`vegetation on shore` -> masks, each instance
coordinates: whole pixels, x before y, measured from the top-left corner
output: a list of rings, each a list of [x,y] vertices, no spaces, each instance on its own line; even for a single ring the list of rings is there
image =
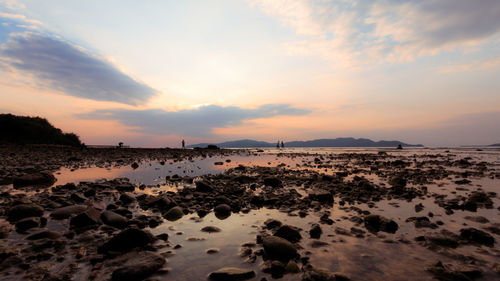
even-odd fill
[[[0,143],[27,144],[54,144],[76,146],[82,146],[83,144],[75,133],[65,133],[48,122],[45,118],[24,116],[18,116],[11,114],[0,114]]]

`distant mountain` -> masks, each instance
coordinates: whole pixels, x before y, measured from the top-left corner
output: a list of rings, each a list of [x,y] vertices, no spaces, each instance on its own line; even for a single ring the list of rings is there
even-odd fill
[[[306,141],[293,141],[284,143],[285,147],[396,147],[400,145],[404,147],[421,147],[424,145],[418,144],[419,145],[408,144],[398,141],[378,141],[376,142],[369,139],[359,138],[360,139],[350,138],[337,138],[335,139],[321,139]],[[262,141],[258,141],[247,139],[242,140],[231,141],[215,144],[219,147],[224,148],[256,148],[275,147],[277,143],[270,143]],[[187,146],[188,148],[201,147],[205,147],[210,144],[214,144],[215,143],[200,143]]]
[[[496,143],[498,144],[493,144],[489,146],[500,146],[500,143]]]
[[[57,144],[75,146],[81,146],[82,144],[78,136],[72,133],[64,133],[59,129],[50,124],[46,119],[38,117],[18,116],[10,114],[0,114],[0,143],[29,144]]]

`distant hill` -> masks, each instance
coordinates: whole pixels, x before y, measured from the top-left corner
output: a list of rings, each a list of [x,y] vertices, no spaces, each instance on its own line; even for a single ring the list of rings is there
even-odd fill
[[[500,143],[496,143],[498,144],[493,144],[489,146],[500,146]]]
[[[378,141],[376,142],[369,139],[359,138],[360,139],[350,138],[337,138],[335,139],[321,139],[306,141],[293,141],[284,143],[285,147],[396,147],[400,145],[404,147],[421,147],[424,145],[418,144],[419,145],[408,144],[398,141]],[[277,143],[268,143],[268,142],[245,139],[244,140],[240,140],[217,143],[215,145],[222,148],[256,148],[275,147]],[[188,148],[201,147],[205,147],[210,144],[214,144],[215,143],[200,143],[187,146]]]
[[[0,143],[29,144],[57,144],[75,146],[79,146],[83,145],[77,135],[73,133],[64,133],[59,129],[50,124],[46,119],[39,117],[18,116],[10,114],[0,114]]]

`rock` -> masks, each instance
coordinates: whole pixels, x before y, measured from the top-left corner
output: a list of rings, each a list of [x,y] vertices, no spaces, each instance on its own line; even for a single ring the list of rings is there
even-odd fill
[[[224,219],[230,216],[231,214],[231,208],[229,205],[225,204],[218,204],[214,209],[215,216],[220,219]]]
[[[155,238],[149,231],[141,230],[133,228],[129,228],[119,233],[103,244],[98,250],[99,253],[118,252],[127,252],[135,248],[139,247],[141,248],[150,244],[154,242]]]
[[[390,233],[394,233],[398,230],[398,226],[396,222],[383,217],[378,215],[368,215],[364,218],[364,222],[365,226],[369,231],[374,232],[382,231]]]
[[[302,277],[302,281],[337,281],[335,275],[325,270],[313,268],[313,269],[305,271]]]
[[[29,235],[29,236],[26,237],[27,240],[32,240],[49,239],[53,240],[57,239],[61,237],[61,233],[53,231],[47,230],[42,230]]]
[[[38,217],[27,217],[29,218],[25,218],[18,221],[15,226],[16,227],[16,231],[20,233],[23,233],[32,228],[39,227],[41,224],[41,219]]]
[[[131,166],[134,170],[138,168],[139,166],[140,165],[136,162],[133,162],[131,165]]]
[[[482,216],[466,216],[465,219],[479,223],[485,224],[483,223],[488,223],[489,221],[488,219]]]
[[[126,192],[133,192],[135,190],[135,186],[132,184],[129,183],[125,184],[121,184],[116,186],[115,189],[119,191]]]
[[[135,201],[137,199],[131,194],[126,192],[126,193],[121,194],[119,200],[124,203],[127,204],[129,204]]]
[[[475,268],[471,270],[471,268],[467,267],[465,269],[462,267],[457,270],[443,265],[440,260],[434,266],[427,268],[427,272],[428,271],[433,274],[435,278],[439,280],[452,281],[470,281],[482,276],[482,272],[478,269]]]
[[[284,225],[280,227],[279,227],[275,233],[273,234],[276,236],[284,238],[293,243],[300,241],[302,237],[301,238],[300,230],[296,227],[288,225]]]
[[[274,188],[280,187],[283,186],[282,182],[279,178],[275,177],[267,177],[263,179],[263,181],[264,185],[273,187]]]
[[[215,254],[219,252],[220,250],[217,248],[209,248],[211,249],[207,249],[206,252],[208,254]]]
[[[139,252],[136,256],[131,259],[127,260],[122,266],[115,270],[112,274],[112,281],[134,281],[143,280],[157,271],[167,262],[164,257],[158,254],[151,252],[145,251],[147,252]]]
[[[162,233],[157,235],[156,234],[156,238],[164,241],[168,241],[169,236],[168,233]]]
[[[278,220],[272,219],[267,219],[264,223],[264,224],[268,229],[272,229],[278,227],[282,225],[282,222]]]
[[[317,248],[329,245],[329,243],[318,240],[313,240],[310,244],[311,247],[313,248]]]
[[[41,206],[31,203],[27,204],[22,204],[16,205],[11,208],[7,211],[7,219],[12,222],[15,222],[24,218],[31,217],[41,217],[43,214],[44,210]]]
[[[70,226],[76,228],[83,228],[97,225],[99,222],[100,216],[100,212],[96,209],[92,207],[89,207],[85,212],[81,213],[70,219]]]
[[[437,234],[429,234],[424,236],[425,241],[426,241],[432,244],[430,245],[435,245],[445,247],[454,248],[458,247],[459,243],[458,242],[459,237],[451,232],[446,230],[442,230],[441,233]]]
[[[14,188],[33,185],[34,186],[50,186],[54,183],[56,182],[56,178],[51,173],[47,172],[40,172],[36,173],[26,174],[19,177],[14,177],[13,180],[13,184]]]
[[[51,217],[55,219],[62,219],[69,218],[70,216],[84,212],[87,208],[87,206],[85,205],[71,205],[69,206],[63,207],[56,209],[51,213]]]
[[[485,245],[486,246],[491,247],[493,246],[495,241],[493,237],[488,233],[484,232],[484,231],[473,228],[466,228],[460,230],[460,236],[463,240],[464,239],[470,243]]]
[[[418,228],[432,228],[434,229],[438,227],[436,224],[430,222],[430,221],[427,217],[423,216],[421,217],[411,217],[406,220],[406,222],[413,222],[415,227]]]
[[[77,192],[73,193],[72,193],[70,197],[71,199],[72,200],[77,203],[81,203],[85,202],[87,198],[82,194]]]
[[[486,193],[478,191],[475,191],[471,193],[467,199],[464,204],[464,208],[468,210],[475,211],[475,210],[474,206],[486,208],[491,208],[493,207],[493,203]],[[468,206],[472,206],[469,209]]]
[[[220,228],[213,226],[206,226],[201,229],[201,231],[211,233],[220,232],[221,230]]]
[[[313,224],[309,232],[311,238],[318,239],[319,239],[322,233],[322,230],[319,224]]]
[[[423,210],[424,208],[423,204],[421,203],[417,204],[416,204],[414,208],[417,213]]]
[[[322,203],[332,203],[334,200],[333,193],[332,195],[329,191],[323,190],[314,190],[309,193],[308,196],[311,200],[318,201]]]
[[[297,255],[297,251],[292,243],[285,239],[280,237],[275,236],[263,237],[263,245],[265,252],[270,258],[275,259],[287,261],[296,257]]]
[[[255,272],[252,270],[245,269],[232,267],[225,267],[227,268],[222,268],[209,274],[209,279],[215,281],[230,281],[247,280],[252,278],[255,276]]]
[[[128,224],[128,219],[114,212],[105,210],[101,213],[100,218],[103,223],[117,228],[125,228]]]
[[[170,221],[175,221],[183,217],[184,215],[182,208],[178,206],[172,208],[163,215],[165,218],[166,219]]]
[[[204,181],[199,181],[195,183],[196,187],[196,191],[203,192],[210,192],[214,189],[213,188],[208,182]]]
[[[284,274],[286,271],[286,264],[276,260],[267,260],[262,264],[261,269],[264,273],[270,273],[274,279],[281,278]]]
[[[300,272],[300,269],[296,262],[292,260],[290,260],[287,264],[285,268],[287,273],[296,273]]]

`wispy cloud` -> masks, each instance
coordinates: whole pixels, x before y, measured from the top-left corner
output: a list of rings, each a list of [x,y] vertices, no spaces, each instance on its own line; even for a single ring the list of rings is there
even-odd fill
[[[479,60],[467,63],[452,64],[441,66],[437,68],[438,71],[444,73],[449,73],[469,71],[484,70],[494,68],[500,66],[500,57],[495,58],[487,60]]]
[[[0,18],[8,19],[33,25],[37,26],[38,25],[42,25],[42,22],[34,19],[30,19],[25,16],[26,15],[20,14],[8,13],[4,12],[0,12]]]
[[[120,109],[98,110],[90,113],[77,115],[77,117],[84,119],[113,120],[118,120],[123,124],[130,127],[134,127],[136,131],[156,135],[181,135],[193,137],[205,137],[213,135],[213,129],[218,128],[241,125],[243,121],[260,118],[268,118],[283,115],[291,115],[296,116],[308,114],[309,110],[297,108],[284,104],[267,104],[254,109],[247,109],[234,106],[222,106],[212,105],[202,106],[195,109],[176,111],[167,111],[159,109],[135,110]]]
[[[132,105],[143,104],[157,93],[154,89],[122,72],[109,62],[104,59],[88,53],[84,48],[74,45],[55,37],[34,33],[25,32],[25,33],[11,35],[5,44],[0,46],[0,61],[12,68],[34,75],[43,85],[72,96],[102,101],[112,101]]]
[[[319,55],[341,66],[352,67],[374,62],[387,61],[399,62],[411,60],[419,56],[436,54],[443,51],[463,46],[477,45],[500,32],[500,0],[427,0],[417,1],[395,0],[345,0],[337,1],[291,0],[246,0],[253,5],[259,7],[268,15],[278,17],[282,24],[295,30],[304,39],[287,43],[285,47],[291,55]]]

